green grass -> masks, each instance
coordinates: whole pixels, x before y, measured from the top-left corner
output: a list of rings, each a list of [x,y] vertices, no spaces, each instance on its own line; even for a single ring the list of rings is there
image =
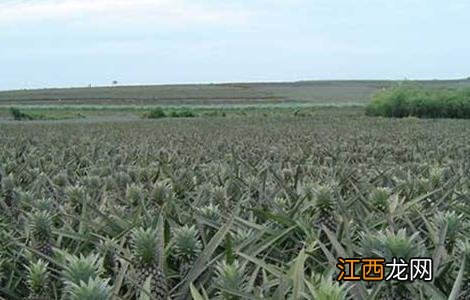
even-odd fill
[[[66,111],[94,111],[139,112],[151,110],[158,108],[174,110],[175,109],[208,110],[242,110],[271,109],[307,108],[320,107],[345,107],[364,106],[366,103],[356,102],[338,103],[318,102],[314,103],[302,102],[292,102],[276,103],[240,103],[198,104],[177,104],[177,103],[165,105],[137,105],[115,104],[66,104],[62,105],[48,104],[19,104],[15,105],[9,104],[0,104],[0,110],[8,110],[12,107],[16,107],[22,110],[42,110],[57,111],[61,110]]]
[[[392,88],[381,91],[374,95],[373,99],[366,108],[367,115],[375,116],[394,117],[405,117],[410,116],[428,118],[470,118],[470,88],[433,88],[403,84]]]
[[[154,119],[166,117],[178,118],[183,117],[227,117],[264,116],[283,115],[310,116],[316,114],[320,111],[326,111],[334,109],[345,110],[362,110],[364,105],[355,103],[345,104],[307,103],[280,103],[278,104],[243,104],[187,105],[165,105],[161,106],[149,105],[138,106],[128,105],[20,105],[14,106],[4,105],[0,105],[0,120],[5,120],[12,119],[11,110],[12,107],[19,110],[23,113],[35,117],[29,119],[40,120],[83,119],[98,119],[103,118],[130,119],[142,118]]]

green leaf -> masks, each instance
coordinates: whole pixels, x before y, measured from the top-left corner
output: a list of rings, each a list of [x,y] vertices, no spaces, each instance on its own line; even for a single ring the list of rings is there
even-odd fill
[[[280,278],[283,276],[283,272],[277,267],[273,265],[271,265],[265,262],[264,260],[258,259],[252,256],[245,254],[241,252],[236,253],[241,257],[259,266],[268,271],[274,275]]]
[[[164,226],[165,222],[164,218],[162,214],[160,214],[160,216],[158,220],[157,229],[157,237],[158,237],[157,241],[158,261],[158,265],[162,270],[164,266],[164,255],[165,243]]]
[[[288,284],[287,279],[284,277],[280,277],[278,286],[275,292],[272,299],[275,300],[284,300],[286,299],[285,295],[289,287]]]
[[[296,300],[301,298],[301,296],[304,291],[304,266],[307,256],[305,252],[305,249],[302,249],[299,254],[295,260],[295,262],[290,271],[290,277],[293,281],[293,288],[292,299]]]
[[[233,251],[233,246],[232,239],[230,234],[229,232],[226,236],[225,241],[225,250],[226,262],[229,264],[233,263],[234,259],[235,259]]]
[[[207,300],[207,298],[204,298],[195,287],[192,282],[190,285],[190,288],[191,294],[194,300]]]
[[[464,256],[462,263],[461,262],[461,267],[455,282],[454,283],[451,293],[448,299],[449,300],[457,300],[459,296],[460,292],[464,277],[465,267],[466,263],[466,259]]]

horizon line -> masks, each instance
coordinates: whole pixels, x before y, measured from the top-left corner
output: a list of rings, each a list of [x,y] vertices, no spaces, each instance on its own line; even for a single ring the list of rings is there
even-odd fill
[[[156,83],[127,83],[121,84],[118,80],[116,84],[93,85],[93,84],[84,85],[64,86],[39,87],[25,88],[19,88],[0,90],[0,93],[7,92],[32,91],[39,90],[50,90],[73,89],[103,88],[124,87],[147,87],[152,86],[157,87],[162,86],[174,86],[197,85],[213,85],[260,84],[281,84],[309,82],[359,82],[364,81],[373,82],[377,82],[381,81],[385,82],[396,81],[398,82],[403,81],[414,81],[418,82],[431,81],[470,81],[470,77],[439,78],[411,78],[405,77],[401,79],[383,78],[350,78],[352,79],[340,78],[314,79],[284,80],[264,80],[242,81],[210,81],[192,82]]]

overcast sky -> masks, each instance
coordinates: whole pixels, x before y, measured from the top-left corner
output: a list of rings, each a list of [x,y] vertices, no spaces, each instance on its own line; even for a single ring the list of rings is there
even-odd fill
[[[396,79],[411,78],[457,78],[470,76],[470,0],[350,0],[72,0],[0,0],[0,90],[39,87],[53,87],[95,85],[109,85],[113,79],[122,84],[146,84],[202,82],[302,80],[313,79],[360,79],[379,78]]]

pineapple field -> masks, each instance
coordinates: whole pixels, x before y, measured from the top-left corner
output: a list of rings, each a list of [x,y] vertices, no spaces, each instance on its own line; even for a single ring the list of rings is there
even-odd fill
[[[279,114],[275,115],[154,119],[0,122],[0,299],[332,299],[470,299],[470,121],[464,120],[366,117],[361,109],[336,108],[307,115]],[[338,257],[347,258],[378,257],[390,261],[394,258],[432,258],[433,279],[429,281],[338,281]]]

